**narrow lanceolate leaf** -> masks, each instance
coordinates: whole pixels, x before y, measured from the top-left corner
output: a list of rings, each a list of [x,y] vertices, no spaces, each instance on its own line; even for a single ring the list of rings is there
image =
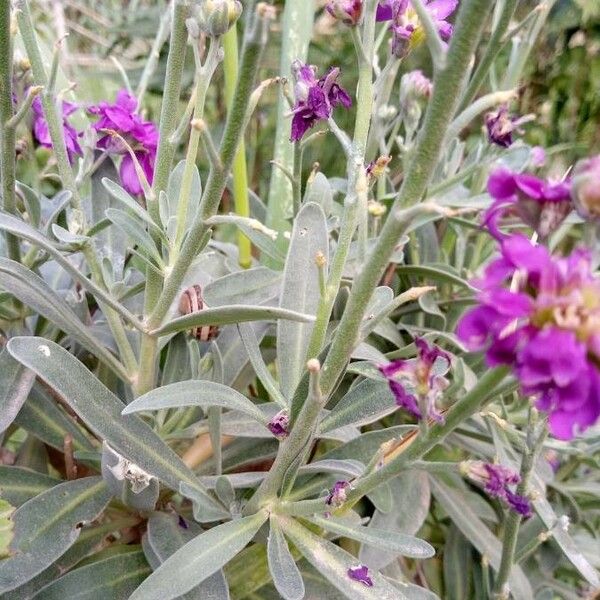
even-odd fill
[[[129,600],[170,600],[186,593],[218,571],[248,544],[266,520],[268,516],[262,512],[254,515],[220,525],[209,530],[190,541],[173,554],[151,575],[143,583],[131,596]]]
[[[202,532],[201,527],[195,523],[184,519],[173,513],[153,512],[148,521],[146,537],[143,544],[147,559],[154,571],[175,552]],[[177,600],[229,600],[229,592],[227,582],[222,571],[219,570],[184,595],[180,596]]]
[[[5,348],[0,353],[0,433],[4,432],[13,421],[24,403],[33,385],[35,378],[35,374],[13,358]]]
[[[284,600],[303,600],[305,593],[305,587],[302,577],[285,539],[281,528],[276,518],[272,517],[270,520],[270,530],[267,547],[268,565],[275,587]]]
[[[316,524],[331,532],[359,541],[366,544],[412,558],[421,559],[430,558],[435,555],[435,549],[428,543],[416,537],[392,531],[357,525],[345,520],[333,518],[326,519],[318,516],[314,516],[310,519]]]
[[[282,308],[262,306],[239,305],[214,308],[207,308],[198,312],[174,319],[150,333],[160,336],[197,327],[208,325],[222,325],[233,324],[251,321],[278,320],[284,320],[299,323],[309,323],[314,321],[314,316]]]
[[[177,491],[181,481],[186,482],[204,496],[206,503],[219,509],[219,504],[205,491],[194,474],[145,422],[136,415],[120,415],[124,405],[116,396],[88,371],[82,363],[60,346],[46,339],[34,337],[17,337],[10,340],[7,347],[12,356],[29,368],[62,396],[64,400],[95,434],[109,443],[114,450]]]
[[[440,479],[431,477],[430,480],[434,496],[463,534],[480,553],[486,555],[494,569],[498,570],[501,561],[502,545],[500,541],[477,515],[464,501],[458,491],[441,482]],[[509,582],[511,593],[515,600],[532,600],[533,594],[530,583],[520,566],[513,566]]]
[[[303,206],[295,220],[285,266],[283,287],[280,302],[280,309],[293,309],[315,316],[320,298],[319,271],[316,262],[317,253],[322,253],[326,265],[328,261],[328,235],[325,215],[319,204],[309,203]],[[286,398],[291,399],[300,379],[305,367],[307,347],[312,330],[312,324],[287,321],[279,321],[277,332],[277,357],[279,378],[282,392]]]
[[[234,389],[219,383],[199,380],[187,380],[189,381],[178,382],[153,390],[139,397],[124,408],[122,412],[125,415],[146,410],[155,410],[187,406],[198,406],[207,407],[216,406],[241,412],[253,418],[260,423],[266,425],[267,419],[264,413],[253,403]]]
[[[203,289],[203,296],[208,307],[214,307],[228,305],[261,304],[277,296],[281,285],[282,278],[281,273],[264,267],[259,267],[232,273],[211,282]]]
[[[21,467],[0,465],[0,496],[9,501],[12,505],[17,507],[33,497],[60,483],[61,480]]]
[[[10,504],[7,500],[0,498],[0,560],[10,555],[10,545],[14,535],[14,523],[11,518],[16,508]]]
[[[131,552],[127,552],[109,556],[73,570],[42,589],[34,596],[34,600],[86,600],[127,598],[151,571],[141,549]]]
[[[321,434],[348,425],[360,426],[374,422],[396,410],[397,406],[395,399],[389,388],[388,382],[382,381],[365,380],[354,387],[341,399],[335,407],[322,421],[319,428]]]
[[[82,523],[90,522],[100,514],[110,499],[111,495],[101,477],[89,477],[60,484],[33,498],[16,510],[12,518],[14,525],[14,538],[10,547],[11,557],[0,562],[0,593],[4,593],[17,587],[28,581],[50,565],[75,543],[80,533]]]
[[[354,600],[407,600],[406,596],[376,571],[368,571],[373,583],[373,587],[367,587],[363,584],[353,580],[348,576],[348,570],[358,565],[357,559],[338,546],[316,535],[290,517],[277,517],[287,536],[304,556],[319,572],[323,576],[338,589]]]
[[[113,355],[90,333],[90,329],[84,325],[76,314],[63,299],[58,296],[46,283],[46,282],[30,270],[11,260],[0,258],[0,287],[11,293],[25,305],[44,317],[79,343],[90,352],[99,358],[122,378],[126,378],[126,375]]]

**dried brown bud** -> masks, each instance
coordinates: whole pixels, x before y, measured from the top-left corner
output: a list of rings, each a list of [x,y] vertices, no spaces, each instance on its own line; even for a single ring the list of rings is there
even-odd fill
[[[186,315],[195,313],[207,308],[203,300],[201,286],[196,284],[185,290],[180,299],[179,306],[179,310],[181,314]],[[204,325],[193,327],[188,333],[200,341],[210,341],[216,338],[219,333],[219,327],[212,325]]]

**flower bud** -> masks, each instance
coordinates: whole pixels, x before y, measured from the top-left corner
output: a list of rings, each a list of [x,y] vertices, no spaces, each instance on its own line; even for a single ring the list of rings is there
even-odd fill
[[[225,34],[237,20],[241,14],[242,10],[242,4],[237,0],[202,0],[196,8],[196,15],[200,29],[209,36],[217,37]]]
[[[185,290],[180,299],[179,306],[179,310],[182,315],[192,314],[200,311],[206,308],[202,295],[201,287],[198,285],[194,285]],[[210,341],[217,337],[219,332],[219,327],[212,325],[205,325],[192,328],[188,333],[200,341]]]
[[[326,10],[335,18],[341,21],[348,26],[357,26],[360,22],[362,16],[363,6],[362,0],[330,0],[326,6]]]
[[[571,192],[573,202],[577,211],[583,218],[595,220],[600,219],[600,154],[596,156],[581,160],[576,164],[573,170],[572,187]]]

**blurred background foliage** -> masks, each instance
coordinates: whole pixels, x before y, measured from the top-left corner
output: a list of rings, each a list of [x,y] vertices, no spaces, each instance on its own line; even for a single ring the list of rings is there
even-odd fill
[[[519,91],[518,113],[536,113],[537,119],[526,127],[525,142],[552,149],[555,165],[552,170],[561,173],[579,157],[600,151],[600,0],[559,0],[529,61],[526,83]],[[135,90],[161,20],[166,16],[167,0],[39,0],[34,4],[39,31],[50,52],[55,40],[67,33],[61,64],[65,65],[65,82],[76,82],[73,97],[83,104],[113,99],[116,91],[124,85],[124,73]],[[315,32],[308,59],[323,71],[333,64],[342,67],[342,84],[351,91],[356,78],[354,55],[350,35],[324,11],[322,1],[316,17]],[[261,196],[265,195],[270,176],[275,120],[276,91],[272,90],[264,95],[260,109],[256,111],[248,134],[249,170],[252,189]],[[308,172],[316,160],[329,177],[341,176],[344,168],[335,144],[327,143],[327,136],[314,141],[305,153],[304,166]],[[207,120],[218,138],[225,114],[222,74],[218,72],[210,89],[207,105]],[[158,120],[167,48],[163,46],[156,72],[152,78],[143,104],[148,118]],[[261,77],[266,78],[277,74],[281,35],[276,21],[264,59]],[[422,68],[426,74],[430,72],[427,52],[422,48],[410,55],[402,70]],[[186,101],[191,89],[193,64],[189,55],[182,102]],[[352,114],[337,114],[340,126],[352,122]],[[521,10],[525,14],[537,0],[523,0]],[[31,138],[23,140],[24,156],[31,152]],[[24,182],[36,176],[32,173],[26,174],[22,163],[20,176]],[[80,129],[85,127],[85,112],[80,110]],[[37,164],[46,158],[45,150],[40,149]],[[504,52],[505,56],[511,51],[509,42]],[[282,7],[284,0],[278,0],[274,5]],[[201,171],[207,169],[200,158]],[[397,89],[391,99],[399,98]],[[387,52],[384,44],[379,52]]]

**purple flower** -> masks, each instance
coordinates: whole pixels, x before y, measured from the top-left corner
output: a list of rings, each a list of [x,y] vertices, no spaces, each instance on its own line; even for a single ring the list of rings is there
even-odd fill
[[[292,112],[293,116],[291,131],[291,141],[299,141],[307,131],[319,121],[328,119],[331,115],[334,108],[340,105],[349,108],[352,103],[350,96],[336,81],[340,72],[338,68],[333,68],[324,76],[319,79],[315,77],[316,68],[296,60],[292,66],[295,82],[294,87],[296,102]]]
[[[521,134],[524,132],[520,129],[520,125],[530,121],[530,117],[525,117],[517,118],[509,114],[508,105],[501,105],[497,111],[487,113],[484,118],[488,133],[488,138],[489,142],[506,148],[510,147],[513,142],[513,133],[516,132]]]
[[[363,0],[330,0],[326,6],[326,10],[335,18],[342,21],[345,24],[349,26],[354,26],[358,25],[362,17],[363,5]]]
[[[549,413],[549,425],[553,435],[561,439],[571,439],[577,431],[582,431],[597,421],[600,411],[600,282],[593,274],[590,255],[587,251],[575,250],[566,258],[554,258],[545,247],[534,245],[521,234],[503,239],[501,246],[501,256],[489,264],[482,279],[473,283],[480,289],[478,296],[479,305],[466,313],[458,324],[457,334],[471,350],[485,350],[489,366],[503,364],[510,365],[518,378],[523,393],[536,398],[538,408]]]
[[[334,507],[338,507],[344,504],[346,500],[346,490],[351,484],[347,481],[337,481],[332,488],[326,498],[325,503],[330,506]]]
[[[137,99],[126,90],[119,90],[115,104],[103,102],[89,108],[89,112],[100,117],[93,127],[100,132],[115,131],[131,146],[138,161],[149,183],[152,183],[155,160],[158,142],[158,131],[154,123],[143,120],[137,112]],[[133,159],[122,143],[107,133],[98,142],[97,147],[103,149],[112,154],[123,155],[120,168],[120,177],[124,188],[133,195],[140,195],[143,191],[142,186],[136,173]]]
[[[268,428],[274,436],[280,439],[283,439],[288,436],[289,432],[288,428],[289,424],[289,417],[286,411],[282,410],[275,415],[269,422],[267,425]]]
[[[573,170],[573,177],[572,196],[573,202],[577,211],[583,218],[587,219],[598,220],[600,217],[600,154],[577,162]]]
[[[359,582],[368,587],[373,587],[373,582],[369,574],[369,568],[365,565],[360,564],[353,567],[350,567],[347,572],[348,576],[353,580]]]
[[[378,21],[391,21],[390,28],[392,32],[392,53],[399,58],[403,57],[424,38],[424,32],[416,13],[410,4],[410,0],[381,0],[378,5],[376,17]],[[447,40],[452,36],[453,26],[446,20],[456,9],[458,5],[458,0],[424,0],[425,5],[437,27],[439,33],[443,40]]]
[[[571,184],[569,180],[555,183],[543,180],[527,173],[519,174],[504,168],[499,168],[489,176],[487,188],[494,201],[484,214],[484,222],[494,237],[500,240],[503,236],[499,229],[499,220],[508,212],[515,212],[523,222],[535,230],[544,239],[559,226],[571,210]]]
[[[500,499],[513,510],[525,517],[530,517],[532,513],[531,505],[528,498],[518,494],[509,488],[520,484],[521,478],[517,472],[507,467],[498,464],[486,463],[479,461],[471,461],[466,463],[465,474],[473,481],[483,486],[484,490],[489,496]]]
[[[69,160],[72,164],[76,155],[82,155],[82,150],[79,144],[78,139],[80,135],[68,121],[68,117],[79,108],[74,104],[67,102],[62,102],[63,128],[64,138]],[[33,125],[33,132],[35,137],[41,146],[48,148],[52,148],[53,146],[47,122],[45,118],[41,101],[39,97],[35,97],[33,101],[32,106],[34,116]]]
[[[426,407],[427,412],[425,418],[431,418],[439,422],[443,422],[443,417],[436,407],[437,402],[448,385],[448,381],[443,375],[450,365],[450,358],[447,353],[434,346],[429,346],[423,338],[415,338],[418,354],[417,359],[409,361],[401,359],[393,361],[386,365],[379,366],[380,373],[386,377],[389,386],[396,399],[396,403],[418,419],[423,418],[422,407]],[[441,358],[443,370],[437,372],[433,365]]]

